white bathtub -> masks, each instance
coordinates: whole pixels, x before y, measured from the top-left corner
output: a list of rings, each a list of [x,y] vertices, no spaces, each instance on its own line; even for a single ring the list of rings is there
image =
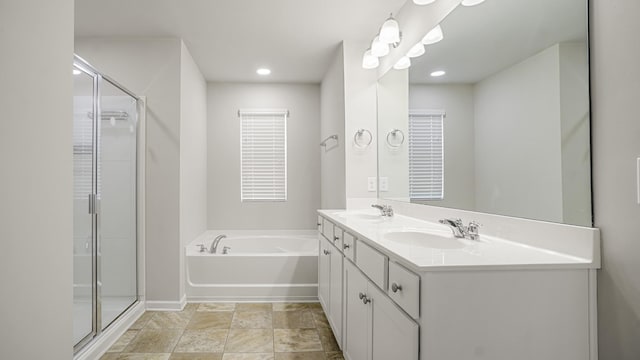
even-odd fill
[[[187,301],[317,301],[317,279],[318,243],[316,231],[216,231],[205,232],[186,247],[186,274],[187,278],[186,291]],[[214,238],[222,233],[228,236],[219,242],[217,254],[210,254],[208,250]],[[205,244],[207,251],[201,253],[199,244]],[[227,255],[221,253],[225,246],[230,248]]]

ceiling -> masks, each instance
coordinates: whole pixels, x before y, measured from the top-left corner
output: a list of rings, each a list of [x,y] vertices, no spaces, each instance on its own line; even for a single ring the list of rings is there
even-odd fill
[[[587,0],[488,0],[480,5],[473,7],[457,7],[441,24],[445,36],[441,42],[427,47],[425,55],[412,60],[410,71],[410,83],[475,83],[525,59],[558,42],[582,40],[586,42],[587,30]],[[444,69],[448,74],[439,78],[429,77],[430,72]]]
[[[183,0],[81,0],[75,2],[75,33],[77,37],[179,37],[183,39],[207,81],[251,82],[260,81],[279,82],[320,82],[342,40],[370,41],[389,13],[398,11],[407,0]],[[266,78],[261,77],[254,72],[259,67],[269,67],[273,73]]]

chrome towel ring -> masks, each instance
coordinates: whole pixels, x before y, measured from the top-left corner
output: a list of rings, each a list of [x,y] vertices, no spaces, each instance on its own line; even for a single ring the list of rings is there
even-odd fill
[[[389,146],[393,148],[397,148],[401,146],[404,143],[405,137],[404,133],[399,129],[393,129],[387,134],[386,141]],[[397,140],[398,136],[401,139]],[[393,139],[397,139],[395,141],[391,140]]]
[[[353,138],[355,146],[362,149],[363,149],[368,147],[371,143],[373,138],[371,132],[368,130],[363,128],[356,131]],[[368,135],[368,140],[366,143],[362,142],[363,136],[366,132]]]

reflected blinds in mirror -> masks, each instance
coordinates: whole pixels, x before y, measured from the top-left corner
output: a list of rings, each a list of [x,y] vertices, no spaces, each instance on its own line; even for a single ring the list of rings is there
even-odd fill
[[[445,115],[444,111],[410,111],[408,125],[409,175],[409,193],[411,201],[443,200],[444,196],[444,156],[443,123]]]
[[[240,111],[241,127],[241,201],[287,201],[287,148],[286,132],[287,110],[283,111]]]

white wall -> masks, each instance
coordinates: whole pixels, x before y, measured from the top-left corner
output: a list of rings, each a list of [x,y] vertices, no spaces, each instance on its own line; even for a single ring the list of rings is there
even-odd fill
[[[636,202],[636,160],[640,155],[640,122],[638,118],[640,111],[640,44],[637,39],[640,29],[638,18],[640,4],[637,0],[601,1],[591,1],[591,85],[592,105],[594,224],[601,229],[603,269],[599,272],[598,286],[599,360],[636,360],[640,358],[640,274],[638,223],[640,216],[640,206]]]
[[[139,38],[135,39],[115,38],[78,38],[76,42],[76,53],[101,71],[115,79],[127,88],[140,96],[146,96],[147,111],[146,196],[146,297],[148,301],[179,301],[182,295],[180,290],[180,212],[179,208],[180,154],[180,84],[181,40],[174,38]]]
[[[0,303],[0,359],[72,359],[72,307],[73,221],[72,136],[72,77],[71,72],[73,57],[73,1],[21,0],[0,2],[0,44],[2,48],[0,59],[0,104],[2,115],[0,122],[0,200],[0,238],[3,244],[0,253],[0,282],[3,294]]]
[[[476,183],[476,211],[527,218],[562,222],[562,172],[560,138],[560,106],[558,44],[547,49],[501,72],[483,80],[475,85],[475,123]]]
[[[184,43],[181,43],[180,79],[180,208],[180,262],[185,258],[181,255],[186,245],[207,229],[207,114],[206,81]],[[184,294],[184,266],[180,265],[181,293]]]
[[[424,202],[429,205],[453,207],[472,211],[475,207],[475,155],[474,102],[473,86],[466,84],[436,85],[417,85],[410,85],[409,98],[409,109],[428,109],[443,110],[447,113],[444,122],[444,200]]]
[[[346,205],[345,184],[345,143],[349,140],[345,138],[345,110],[344,87],[344,56],[342,43],[336,52],[333,60],[323,78],[321,85],[321,107],[320,136],[318,143],[332,135],[338,135],[337,146],[335,141],[329,140],[327,148],[321,148],[320,160],[321,168],[320,174],[321,178],[321,201],[320,208],[325,209],[344,209]]]
[[[236,230],[259,229],[316,229],[316,211],[320,206],[320,148],[318,139],[320,138],[320,86],[316,84],[209,83],[207,91],[208,132],[208,229],[231,229]],[[291,112],[287,122],[287,155],[288,195],[286,202],[240,202],[240,121],[237,113],[238,109],[253,109],[287,109]]]

